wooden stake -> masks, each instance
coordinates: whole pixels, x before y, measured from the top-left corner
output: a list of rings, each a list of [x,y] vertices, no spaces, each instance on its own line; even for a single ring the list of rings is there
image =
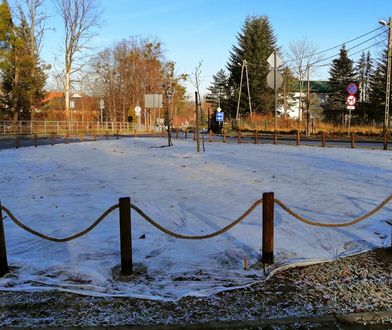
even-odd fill
[[[124,275],[130,275],[133,273],[132,256],[132,248],[131,225],[131,205],[129,197],[119,198],[119,209],[120,231],[120,239],[121,261],[121,273]]]
[[[325,147],[326,145],[326,133],[324,132],[322,132],[322,147]]]
[[[272,143],[277,144],[278,141],[277,136],[277,131],[274,131],[274,142]]]
[[[7,273],[9,272],[8,262],[7,259],[6,246],[4,230],[3,221],[2,211],[1,204],[1,200],[0,203],[0,277],[2,277]]]
[[[15,144],[16,142],[16,148],[17,150],[20,146],[20,139],[18,135],[16,138]]]
[[[351,134],[351,148],[355,148],[355,134],[353,131]]]
[[[37,134],[34,134],[34,138],[33,139],[34,143],[34,147],[37,147],[38,143],[37,138]]]
[[[209,130],[209,141],[211,144],[212,140],[212,130]]]
[[[267,193],[263,193],[263,202],[262,237],[262,262],[266,264],[273,264],[274,236],[274,192],[269,192]]]
[[[299,146],[300,144],[300,132],[301,131],[297,130],[296,145]]]
[[[223,129],[223,138],[222,142],[225,143],[226,143],[226,129]]]
[[[237,141],[238,139],[238,144],[241,144],[241,132],[242,131],[238,130]]]
[[[257,144],[258,135],[257,130],[255,130],[254,137],[254,144]]]
[[[388,140],[387,131],[388,130],[384,129],[383,140],[383,150],[388,150]]]

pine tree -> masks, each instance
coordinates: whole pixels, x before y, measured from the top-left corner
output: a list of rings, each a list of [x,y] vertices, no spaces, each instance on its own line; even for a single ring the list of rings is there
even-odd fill
[[[341,119],[343,118],[346,108],[346,99],[347,95],[346,89],[349,83],[356,82],[354,70],[353,66],[353,62],[348,56],[347,51],[344,45],[340,51],[339,58],[333,60],[330,71],[330,77],[329,81],[331,88],[331,93],[328,102],[328,106],[329,110],[335,111],[339,111]],[[327,113],[327,116],[331,114],[332,113]]]
[[[358,83],[359,90],[359,94],[358,101],[356,108],[356,113],[359,118],[363,121],[367,121],[369,117],[368,115],[369,111],[371,111],[369,95],[370,88],[370,84],[371,76],[373,68],[373,63],[369,50],[368,53],[362,52],[359,60],[355,68],[356,72],[356,79]]]
[[[374,72],[371,74],[370,85],[369,99],[371,104],[371,111],[369,111],[369,118],[376,120],[383,123],[384,117],[385,106],[386,88],[387,64],[387,48],[383,52],[381,57],[377,63]]]
[[[241,65],[244,60],[248,63],[249,83],[252,109],[255,113],[270,112],[274,110],[274,95],[272,90],[267,86],[266,77],[269,71],[269,65],[266,61],[270,55],[276,48],[276,38],[267,16],[249,16],[246,19],[241,32],[237,35],[238,45],[233,46],[227,66],[230,75],[229,80],[229,87],[235,91],[230,98],[230,105],[231,115],[235,115],[235,109],[236,109],[241,76]],[[240,113],[247,113],[249,108],[246,84],[245,78],[244,81],[241,97]]]

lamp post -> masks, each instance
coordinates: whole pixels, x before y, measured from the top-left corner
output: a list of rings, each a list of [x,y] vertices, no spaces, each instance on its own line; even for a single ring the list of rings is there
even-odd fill
[[[389,115],[390,100],[391,78],[391,71],[392,41],[392,35],[391,31],[392,23],[392,17],[389,18],[389,23],[388,23],[383,20],[378,21],[382,25],[386,26],[388,29],[388,42],[387,63],[387,71],[386,92],[385,111],[384,126],[385,129],[389,129],[389,120],[390,122]]]

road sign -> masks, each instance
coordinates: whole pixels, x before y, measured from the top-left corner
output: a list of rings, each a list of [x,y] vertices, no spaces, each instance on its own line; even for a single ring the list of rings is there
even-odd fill
[[[222,110],[219,106],[217,109],[217,112],[221,112]]]
[[[221,122],[223,122],[224,118],[224,113],[222,112],[217,112],[216,115],[216,121]]]
[[[355,96],[354,95],[350,95],[346,97],[346,104],[349,106],[355,106],[357,100]]]
[[[163,101],[162,94],[146,94],[144,95],[145,101],[145,108],[162,108],[163,106]]]
[[[141,112],[141,110],[142,110],[140,106],[136,106],[134,109],[135,113],[136,116],[140,116]]]
[[[282,59],[280,57],[277,53],[275,55],[275,52],[272,52],[270,56],[268,57],[267,61],[273,69],[274,68],[279,68],[283,63]]]
[[[349,105],[348,104],[346,108],[349,110],[355,110],[355,106]]]
[[[268,73],[267,78],[267,83],[269,87],[273,89],[275,88],[274,83],[274,70],[272,70]],[[276,74],[276,88],[280,88],[282,84],[282,77],[281,73],[277,71]]]
[[[358,89],[357,85],[354,83],[350,83],[347,87],[346,89],[347,93],[351,95],[355,95],[357,93]]]

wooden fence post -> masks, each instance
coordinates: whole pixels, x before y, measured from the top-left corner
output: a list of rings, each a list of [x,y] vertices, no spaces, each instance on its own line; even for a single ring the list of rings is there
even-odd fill
[[[188,128],[186,128],[185,131],[184,139],[187,139],[188,133]]]
[[[212,140],[212,130],[209,130],[209,141],[211,144]]]
[[[109,138],[109,133],[110,132],[106,131],[105,136],[106,136],[106,140],[110,139]]]
[[[51,145],[54,146],[55,142],[55,133],[52,132],[51,135]]]
[[[299,146],[300,144],[300,132],[301,131],[297,130],[296,145]]]
[[[3,223],[3,218],[2,214],[1,201],[0,202],[0,277],[2,277],[7,273],[9,272],[8,262],[7,259],[6,246],[4,230]]]
[[[254,137],[254,144],[257,144],[257,139],[258,137],[257,130],[255,130]]]
[[[388,130],[384,129],[383,140],[383,150],[388,150],[388,140],[387,131]]]
[[[179,129],[180,128],[176,127],[176,139],[180,138],[179,137]]]
[[[238,144],[241,144],[241,132],[242,131],[238,130],[237,141],[238,139]]]
[[[131,224],[131,203],[129,197],[119,198],[119,210],[120,232],[120,239],[121,261],[121,273],[124,275],[130,275],[133,273],[132,256],[132,247]]]
[[[326,133],[324,132],[322,132],[322,147],[325,147],[326,145]]]
[[[226,143],[226,130],[224,127],[223,131],[223,135],[222,142],[225,143]]]
[[[67,131],[65,138],[65,144],[69,144],[69,134]]]
[[[278,140],[277,142],[278,139],[277,138],[277,131],[274,131],[274,135],[273,144],[277,144]]]
[[[34,147],[37,147],[38,144],[37,139],[37,134],[34,134],[34,139],[33,137],[34,143]]]
[[[355,148],[355,134],[353,131],[351,134],[351,148]]]
[[[16,148],[17,149],[18,149],[20,145],[20,139],[18,135],[16,138],[16,142],[15,140],[16,146],[15,144]]]
[[[118,128],[116,134],[117,132],[116,137],[118,140],[119,138],[119,131]]]
[[[261,262],[267,264],[273,264],[274,236],[274,192],[269,192],[267,193],[263,193],[263,209],[262,213],[263,215],[262,222],[263,220],[262,227],[262,257]]]

